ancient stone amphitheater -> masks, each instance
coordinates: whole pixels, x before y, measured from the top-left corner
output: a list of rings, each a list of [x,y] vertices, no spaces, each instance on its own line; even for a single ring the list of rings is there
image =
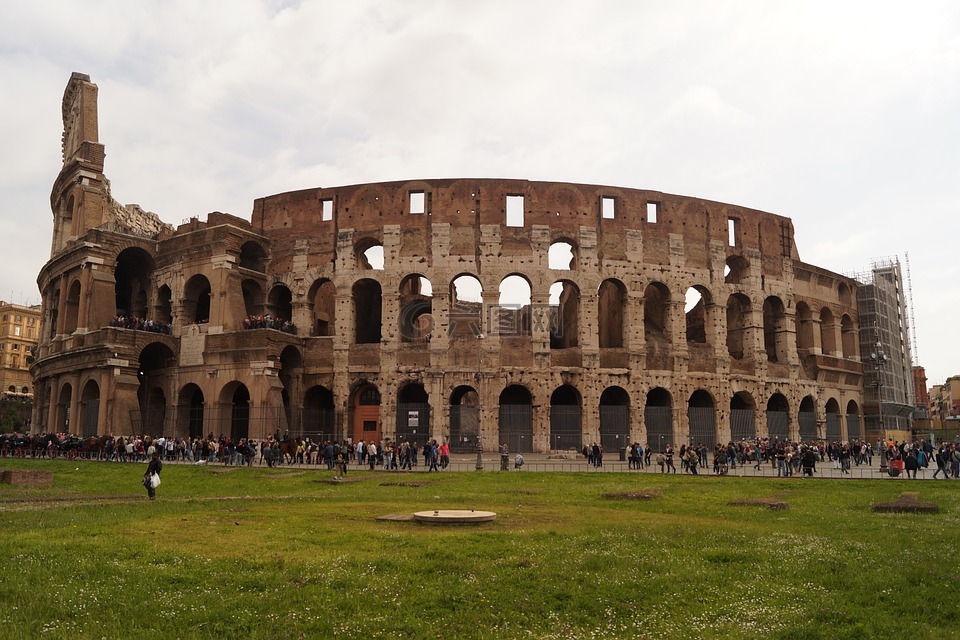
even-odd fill
[[[35,431],[64,431],[84,435],[137,433],[258,438],[281,431],[316,438],[447,440],[455,450],[495,449],[503,442],[513,451],[565,450],[596,442],[613,451],[635,440],[656,447],[694,441],[708,444],[747,437],[848,439],[861,435],[863,371],[859,355],[855,280],[800,261],[790,218],[704,199],[622,187],[500,179],[416,180],[309,189],[257,199],[250,220],[216,212],[172,228],[136,205],[121,206],[110,195],[97,128],[97,88],[86,75],[73,74],[64,95],[63,167],[50,196],[55,223],[51,257],[37,279],[43,295],[43,332],[35,363]]]

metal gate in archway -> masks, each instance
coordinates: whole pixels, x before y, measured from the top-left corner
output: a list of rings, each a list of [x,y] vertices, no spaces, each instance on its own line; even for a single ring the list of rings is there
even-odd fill
[[[580,405],[552,405],[550,416],[550,448],[554,450],[580,450],[582,446],[582,430],[581,423],[582,413]]]
[[[848,430],[848,440],[852,441],[855,440],[859,440],[863,437],[860,425],[859,414],[846,414],[846,419]]]
[[[480,432],[479,425],[479,407],[468,405],[450,405],[450,437],[449,441],[451,453],[470,453],[476,451]]]
[[[656,451],[663,451],[666,445],[671,445],[675,444],[673,441],[674,436],[673,431],[673,412],[672,407],[664,406],[647,406],[644,410],[644,416],[647,433],[647,444]]]
[[[840,441],[841,437],[839,419],[839,414],[833,413],[826,413],[826,438],[828,442]]]
[[[789,414],[784,411],[773,411],[767,410],[767,423],[768,433],[770,440],[776,440],[785,441],[789,439]]]
[[[731,439],[735,442],[742,440],[752,440],[756,438],[755,413],[752,409],[730,409]]]
[[[801,411],[798,415],[799,437],[802,442],[809,442],[817,440],[817,425],[816,414],[812,412],[805,412]]]
[[[703,444],[711,449],[717,444],[716,415],[716,410],[712,407],[688,407],[688,419],[690,431],[690,435],[693,444]]]
[[[599,405],[601,447],[606,452],[614,452],[626,447],[630,444],[629,439],[630,434],[629,411],[629,406],[621,405]]]
[[[533,449],[532,440],[533,433],[532,426],[532,406],[520,404],[500,404],[498,418],[499,430],[499,444],[506,444],[510,452],[530,453]]]
[[[397,429],[396,438],[397,442],[407,441],[421,445],[430,439],[430,405],[425,403],[397,403]]]

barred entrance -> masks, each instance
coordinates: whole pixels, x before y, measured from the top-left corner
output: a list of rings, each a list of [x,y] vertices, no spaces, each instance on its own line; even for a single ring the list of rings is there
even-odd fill
[[[335,422],[336,418],[332,391],[320,385],[309,388],[304,395],[303,406],[300,412],[298,436],[307,437],[316,442],[323,442],[328,440],[334,442],[342,439]]]
[[[854,413],[845,415],[848,429],[848,440],[852,441],[862,439],[862,431],[860,425],[859,415]]]
[[[579,451],[582,447],[582,412],[579,393],[570,385],[563,385],[554,391],[551,397],[550,430],[550,448],[554,450],[575,450]]]
[[[647,431],[647,443],[650,447],[654,447],[656,451],[663,451],[667,444],[674,445],[672,399],[668,391],[662,388],[657,388],[652,390],[647,394],[644,418]]]
[[[501,393],[498,416],[498,436],[500,444],[506,444],[510,452],[530,453],[533,449],[533,436],[532,401],[529,391],[524,387],[517,385],[511,385]]]
[[[599,427],[600,435],[600,444],[604,451],[618,451],[622,448],[626,448],[630,443],[630,416],[629,397],[625,390],[619,387],[611,387],[604,390],[601,396],[599,410],[600,423]]]
[[[687,414],[690,432],[691,443],[696,445],[701,443],[712,449],[716,445],[718,438],[716,424],[716,412],[713,399],[707,391],[697,390],[692,394],[688,403],[688,410]]]
[[[396,429],[396,438],[397,442],[407,441],[413,443],[422,444],[430,440],[431,435],[430,424],[430,409],[428,396],[423,386],[418,383],[412,383],[404,386],[398,394]]]
[[[785,411],[773,411],[767,410],[767,427],[770,440],[776,440],[785,441],[789,439],[789,414]]]
[[[828,442],[840,441],[841,437],[839,419],[839,415],[835,413],[826,413],[826,438]]]
[[[801,441],[806,442],[811,442],[817,440],[817,429],[816,414],[812,412],[806,412],[802,411],[798,414],[799,436]]]
[[[479,411],[479,395],[472,387],[466,386],[456,387],[451,395],[450,402],[450,433],[448,442],[452,453],[468,453],[476,451],[480,436]]]
[[[755,403],[751,395],[745,392],[738,392],[731,398],[730,409],[730,418],[731,440],[737,442],[744,440],[754,440],[756,436],[755,411]]]

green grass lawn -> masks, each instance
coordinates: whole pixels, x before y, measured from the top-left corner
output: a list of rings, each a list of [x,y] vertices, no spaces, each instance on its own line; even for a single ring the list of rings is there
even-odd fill
[[[331,485],[329,472],[165,465],[156,503],[148,502],[140,482],[145,465],[3,460],[0,468],[52,469],[55,486],[39,490],[0,485],[0,637],[7,638],[682,638],[960,638],[958,550],[960,546],[960,511],[954,482],[882,480],[759,479],[622,474],[482,472],[394,474],[350,471],[349,482]],[[496,522],[475,526],[445,527],[374,520],[384,514],[465,507],[498,512]],[[939,515],[874,514],[871,505],[896,499],[902,491],[919,491],[921,500],[939,505]],[[727,505],[732,500],[769,498],[788,502],[788,510]],[[605,494],[644,491],[652,499],[610,498]]]

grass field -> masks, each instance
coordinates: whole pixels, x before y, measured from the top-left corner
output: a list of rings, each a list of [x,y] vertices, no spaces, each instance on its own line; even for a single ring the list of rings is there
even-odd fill
[[[156,503],[148,502],[140,482],[145,465],[3,460],[0,467],[53,470],[55,486],[38,490],[0,485],[0,630],[3,638],[758,638],[960,638],[960,570],[960,510],[955,483],[799,479],[762,479],[618,474],[485,472],[392,474],[351,471],[348,482],[333,485],[330,472],[165,465]],[[477,526],[445,527],[375,520],[385,514],[460,508],[497,511],[497,521]],[[920,500],[940,505],[938,515],[875,514],[871,505],[895,500],[903,490],[920,491]],[[727,504],[736,500],[786,501],[787,510]]]

